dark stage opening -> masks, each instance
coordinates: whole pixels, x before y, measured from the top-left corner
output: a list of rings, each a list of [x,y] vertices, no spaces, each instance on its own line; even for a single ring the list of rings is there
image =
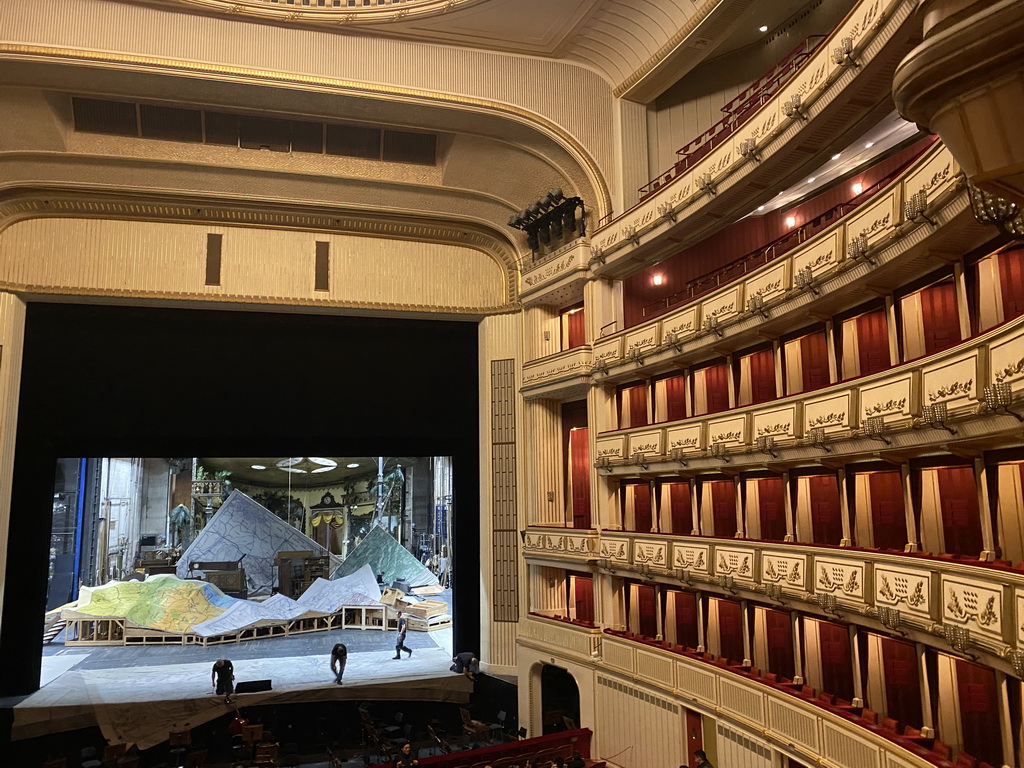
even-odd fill
[[[54,535],[63,542],[88,490],[82,463],[57,461],[67,457],[294,456],[299,452],[327,457],[364,456],[450,457],[456,521],[452,524],[452,577],[454,646],[479,650],[479,568],[477,330],[476,323],[377,319],[327,316],[33,303],[28,307],[0,648],[0,695],[24,695],[38,688],[42,626],[50,568],[75,549],[69,542],[54,556]],[[55,516],[55,491],[63,495],[64,517]],[[74,573],[75,563],[60,561],[60,574]]]
[[[544,664],[541,671],[541,689],[543,720],[543,734],[548,734],[566,730],[573,730],[578,727],[580,716],[580,698],[578,685],[572,675],[565,669],[549,664]]]

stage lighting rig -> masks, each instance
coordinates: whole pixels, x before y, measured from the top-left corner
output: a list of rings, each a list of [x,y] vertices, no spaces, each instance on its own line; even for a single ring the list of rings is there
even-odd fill
[[[548,246],[566,238],[569,233],[578,233],[578,238],[586,235],[586,212],[583,200],[578,197],[565,197],[561,188],[554,188],[517,214],[510,216],[507,223],[511,227],[527,232],[527,242],[536,258],[541,245]],[[577,218],[577,208],[580,214]]]

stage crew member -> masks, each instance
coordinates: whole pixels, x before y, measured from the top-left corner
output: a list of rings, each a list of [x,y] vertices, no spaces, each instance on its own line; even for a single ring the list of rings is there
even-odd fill
[[[472,652],[462,652],[453,657],[453,663],[449,670],[456,673],[461,673],[471,680],[475,679],[474,676],[479,670],[479,661]]]
[[[211,678],[211,684],[214,688],[216,695],[225,695],[225,702],[230,704],[230,696],[234,690],[234,682],[233,665],[231,661],[226,659],[220,659],[215,662],[212,669]]]
[[[331,669],[335,676],[335,682],[340,685],[342,684],[342,678],[344,673],[347,660],[347,648],[345,644],[341,643],[334,644],[331,654]]]
[[[407,631],[407,623],[406,619],[400,610],[397,615],[397,628],[398,632],[395,649],[397,654],[392,659],[400,659],[402,650],[406,651],[411,658],[412,653],[412,649],[405,646],[405,642]]]

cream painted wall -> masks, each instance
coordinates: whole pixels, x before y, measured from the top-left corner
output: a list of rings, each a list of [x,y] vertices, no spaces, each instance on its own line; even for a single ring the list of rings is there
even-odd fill
[[[478,375],[479,397],[480,501],[481,663],[486,670],[494,674],[516,674],[516,642],[519,626],[516,622],[493,622],[494,570],[492,555],[495,544],[492,530],[493,510],[492,418],[491,361],[513,359],[517,377],[516,388],[522,367],[521,314],[487,316],[479,323],[479,371]],[[525,481],[523,400],[515,396],[516,460],[515,476],[518,529],[525,528]],[[527,570],[525,562],[518,558],[518,600],[520,617],[525,616],[527,597]]]
[[[294,304],[423,310],[479,310],[500,308],[506,301],[504,269],[489,255],[468,247],[386,238],[278,230],[147,222],[44,218],[19,222],[0,233],[0,287],[38,293],[80,294],[146,298],[189,298],[265,304]],[[208,232],[223,234],[221,285],[205,286],[205,257]],[[315,242],[330,242],[330,291],[314,291]]]
[[[10,518],[15,443],[25,323],[26,304],[15,295],[0,291],[0,606],[3,601],[5,589],[5,576],[7,568],[8,530]]]

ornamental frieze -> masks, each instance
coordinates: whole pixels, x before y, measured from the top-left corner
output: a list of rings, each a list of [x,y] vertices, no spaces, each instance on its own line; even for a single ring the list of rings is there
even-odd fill
[[[975,581],[944,575],[942,579],[942,621],[967,627],[982,634],[1001,639],[1002,635],[1002,589]]]
[[[774,436],[789,433],[791,424],[788,422],[784,422],[757,428],[756,433],[757,437],[768,436]]]
[[[904,567],[895,567],[876,562],[873,569],[874,595],[873,599],[876,606],[880,605],[896,608],[907,613],[929,618],[931,611],[931,577],[928,573]]]
[[[865,417],[870,417],[874,415],[885,414],[896,412],[902,412],[905,407],[907,402],[907,397],[897,399],[890,399],[884,402],[879,402],[865,406],[864,411]]]
[[[600,554],[602,558],[624,562],[628,562],[628,546],[629,542],[624,540],[616,540],[602,539],[600,550]]]
[[[676,544],[673,549],[673,559],[672,563],[674,568],[690,570],[708,574],[709,555],[710,551],[709,546]]]
[[[730,575],[739,580],[754,582],[754,572],[755,550],[726,547],[716,547],[715,554],[715,575]]]
[[[812,418],[808,419],[807,423],[809,428],[823,426],[844,425],[847,413],[844,410],[839,412],[831,412],[819,415]]]
[[[523,281],[528,287],[533,287],[542,283],[566,271],[575,264],[577,257],[577,253],[573,253],[563,258],[549,264],[536,271],[532,271],[523,275]]]
[[[851,563],[842,561],[820,558],[815,558],[815,592],[836,594],[862,601],[864,597],[864,565]]]
[[[806,566],[806,556],[793,556],[762,553],[762,573],[761,582],[766,583],[781,583],[795,588],[804,586],[804,577]]]
[[[959,381],[939,387],[933,391],[929,391],[927,395],[929,402],[934,403],[938,401],[952,398],[961,395],[968,395],[972,394],[974,381],[973,378],[965,381]]]
[[[667,544],[636,541],[635,540],[633,558],[634,563],[642,564],[647,563],[656,566],[664,566],[667,561]]]

